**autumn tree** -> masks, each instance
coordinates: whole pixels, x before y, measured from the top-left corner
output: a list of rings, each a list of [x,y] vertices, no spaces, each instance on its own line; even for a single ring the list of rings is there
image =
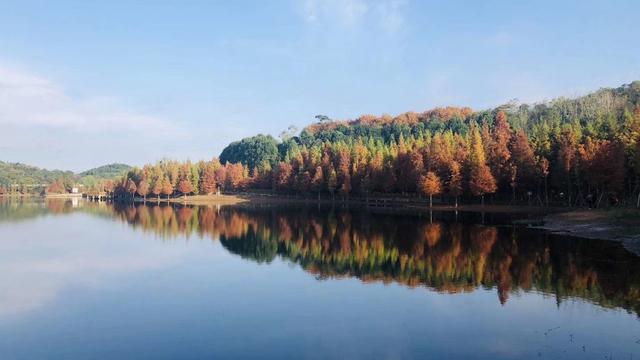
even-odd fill
[[[490,193],[494,193],[497,189],[496,181],[486,163],[486,159],[480,133],[476,126],[473,126],[471,136],[470,171],[469,188],[472,194],[476,196],[480,196],[482,205],[484,205],[484,195]]]
[[[558,163],[564,175],[567,182],[568,191],[567,193],[568,205],[571,206],[572,204],[571,198],[572,194],[572,180],[571,173],[574,166],[574,161],[577,149],[576,138],[573,132],[569,129],[564,129],[561,134],[558,143]]]
[[[623,189],[625,171],[624,166],[624,148],[622,144],[616,141],[603,140],[593,139],[588,137],[585,142],[579,146],[578,150],[580,170],[583,171],[589,187],[588,192],[594,191],[598,196],[598,204],[604,195],[609,195],[615,198],[619,197]]]
[[[177,188],[179,192],[186,196],[193,192],[193,186],[191,182],[186,178],[183,178],[183,179],[179,181],[178,186],[178,188]]]
[[[495,122],[491,136],[488,162],[493,174],[504,183],[505,180],[509,178],[509,161],[511,157],[511,151],[509,147],[511,143],[512,133],[511,129],[504,111],[498,111],[495,118]]]
[[[149,193],[149,185],[146,179],[142,179],[137,186],[137,192],[142,198],[143,196],[143,202],[146,202],[146,198]]]
[[[453,160],[449,165],[449,180],[447,185],[449,194],[454,195],[455,206],[457,209],[458,205],[458,197],[463,193],[462,180],[461,167],[459,163]]]
[[[189,162],[187,163],[188,171],[188,179],[191,184],[192,190],[192,192],[197,192],[200,187],[200,172],[199,165],[197,164],[192,164]]]
[[[47,189],[47,193],[61,194],[66,192],[66,190],[63,183],[61,179],[57,179],[51,183]]]
[[[311,180],[312,180],[310,172],[308,170],[304,170],[295,177],[296,186],[295,187],[298,192],[304,194],[308,193],[311,189]]]
[[[393,169],[395,170],[395,177],[397,180],[396,182],[401,192],[405,193],[414,189],[419,181],[419,176],[415,179],[413,166],[411,157],[411,153],[405,151],[399,151],[394,163]],[[424,167],[421,164],[420,168]]]
[[[165,195],[166,195],[167,201],[168,201],[170,197],[173,193],[174,191],[174,187],[171,182],[167,177],[163,177],[162,180],[162,184],[161,193]]]
[[[165,182],[168,182],[164,176],[159,177],[161,178],[156,179],[151,191],[157,197],[159,202],[160,197],[163,193],[164,185],[165,187]]]
[[[351,185],[350,162],[351,160],[349,151],[345,148],[341,148],[338,152],[338,170],[337,175],[340,182],[340,192],[342,193],[343,197],[348,199],[349,194],[351,191]]]
[[[331,194],[333,200],[334,196],[337,185],[337,175],[335,169],[331,168],[329,172],[328,178],[327,181],[327,189],[330,194]]]
[[[526,134],[522,129],[516,132],[510,145],[511,149],[512,164],[516,167],[517,171],[515,180],[521,188],[531,188],[531,186],[535,184],[535,179],[537,179],[535,157],[534,152],[530,145],[530,143]]]
[[[274,185],[275,189],[280,191],[285,192],[290,190],[292,181],[291,180],[293,172],[293,168],[291,164],[284,162],[280,162],[276,167],[276,173]]]
[[[469,186],[471,191],[473,195],[481,197],[481,204],[484,205],[484,195],[495,192],[497,188],[495,181],[487,165],[480,165],[478,166],[474,166],[471,171],[470,178]]]
[[[619,135],[619,138],[625,149],[627,160],[628,158],[627,165],[635,178],[632,185],[636,193],[637,191],[636,206],[640,208],[640,105],[637,104],[633,112],[628,108],[624,110],[622,129]]]
[[[126,191],[130,194],[132,202],[134,200],[134,196],[137,190],[137,187],[135,183],[132,179],[127,179],[126,186]]]
[[[103,189],[108,195],[112,195],[113,191],[114,193],[115,186],[114,181],[109,179],[103,182]]]
[[[509,168],[509,178],[510,182],[509,183],[512,190],[512,203],[515,204],[516,202],[516,190],[518,183],[518,168],[517,166],[512,164]]]
[[[545,204],[547,207],[549,206],[548,189],[549,164],[549,162],[545,157],[541,157],[538,162],[539,168],[539,172],[544,181],[544,190]]]
[[[215,171],[215,176],[216,182],[219,188],[221,187],[225,190],[227,190],[226,185],[227,171],[227,167],[225,166],[219,166]]]
[[[204,165],[203,172],[200,183],[201,193],[209,195],[216,192],[217,187],[216,180],[216,175],[214,166],[208,163]]]
[[[425,175],[421,177],[420,184],[420,191],[425,194],[429,196],[429,207],[432,207],[432,199],[433,195],[441,193],[442,189],[440,178],[433,171],[429,171]]]
[[[320,195],[322,191],[324,180],[322,168],[321,166],[317,166],[315,170],[314,175],[311,181],[311,189],[316,192],[317,192],[318,200],[320,200]]]
[[[235,190],[239,190],[243,187],[245,179],[248,177],[248,169],[240,163],[232,164],[227,162],[224,167],[225,169],[225,188]]]
[[[167,171],[167,178],[172,188],[172,192],[176,187],[180,179],[180,164],[176,161],[169,161],[165,164]]]

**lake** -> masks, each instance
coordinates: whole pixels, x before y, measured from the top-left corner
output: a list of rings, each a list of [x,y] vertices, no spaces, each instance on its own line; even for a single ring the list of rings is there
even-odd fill
[[[615,242],[570,238],[512,225],[513,215],[465,213],[438,213],[338,207],[270,206],[201,207],[157,205],[115,206],[111,204],[68,200],[23,200],[0,198],[0,359],[102,359],[299,358],[548,359],[640,359],[640,259]]]

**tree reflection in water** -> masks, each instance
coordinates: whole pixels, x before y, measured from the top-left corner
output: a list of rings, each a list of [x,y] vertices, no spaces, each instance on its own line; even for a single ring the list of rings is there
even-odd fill
[[[294,207],[253,208],[249,207],[129,206],[113,208],[115,213],[128,223],[166,238],[195,235],[219,240],[227,250],[242,257],[259,262],[270,262],[278,256],[299,265],[319,278],[357,277],[364,282],[400,283],[412,287],[425,287],[445,293],[470,292],[477,288],[496,289],[499,301],[505,305],[510,295],[522,291],[536,291],[555,296],[558,302],[574,297],[585,299],[607,308],[618,307],[637,313],[640,309],[640,260],[617,243],[564,237],[515,226],[482,225],[470,221],[430,220],[429,216],[381,213],[362,210],[334,210]]]
[[[116,217],[137,228],[166,240],[195,236],[219,241],[227,250],[244,258],[267,263],[279,257],[299,265],[306,271],[321,279],[355,277],[365,282],[399,283],[411,287],[423,287],[446,293],[471,292],[478,288],[495,289],[500,303],[505,304],[512,295],[522,291],[535,291],[555,297],[558,303],[574,297],[587,300],[606,308],[621,308],[637,314],[640,310],[640,259],[615,242],[580,239],[547,234],[522,227],[479,224],[474,214],[455,220],[452,214],[434,213],[432,222],[428,214],[402,214],[353,209],[325,209],[294,207],[202,207],[154,205],[120,206],[87,202],[75,207],[68,201],[51,200],[31,206],[19,205],[20,212],[15,212],[16,205],[3,199],[0,203],[0,222],[7,216],[22,218],[80,211],[103,217]]]

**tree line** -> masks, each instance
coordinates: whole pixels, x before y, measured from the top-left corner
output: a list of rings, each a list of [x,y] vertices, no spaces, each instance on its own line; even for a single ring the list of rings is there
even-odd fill
[[[627,203],[640,204],[640,81],[615,89],[605,89],[577,99],[561,99],[533,106],[509,104],[490,110],[475,112],[468,108],[439,108],[421,113],[405,113],[395,117],[366,115],[351,121],[331,121],[326,118],[279,142],[270,136],[260,135],[232,143],[224,149],[219,159],[199,163],[166,161],[132,170],[114,186],[119,194],[169,196],[185,194],[209,194],[218,191],[264,190],[282,194],[347,199],[356,197],[395,195],[432,197],[438,195],[456,205],[459,199],[484,202],[485,196],[491,194],[493,199],[511,203],[524,202],[541,204],[594,205]]]

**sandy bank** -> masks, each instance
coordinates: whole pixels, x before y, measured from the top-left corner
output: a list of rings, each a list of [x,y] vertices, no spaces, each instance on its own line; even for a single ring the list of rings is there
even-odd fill
[[[574,236],[584,238],[617,241],[622,242],[626,248],[635,253],[640,255],[640,212],[632,210],[617,210],[613,211],[599,210],[586,210],[582,209],[567,212],[550,214],[544,217],[543,225],[537,227],[557,234]]]

